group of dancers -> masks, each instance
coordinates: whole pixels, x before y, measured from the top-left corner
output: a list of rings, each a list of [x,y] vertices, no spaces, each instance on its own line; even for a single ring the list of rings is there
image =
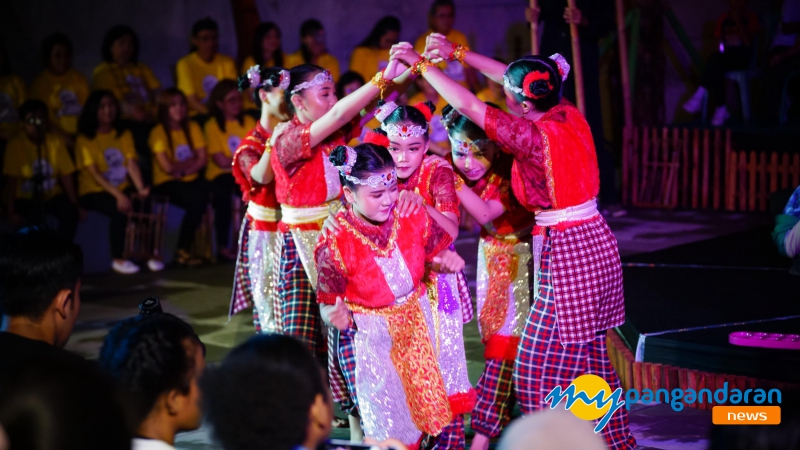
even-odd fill
[[[525,415],[548,406],[543,398],[557,385],[567,387],[574,378],[587,373],[601,376],[614,390],[620,385],[606,351],[606,330],[624,323],[622,275],[616,240],[596,206],[599,182],[596,154],[590,129],[581,113],[560,95],[570,67],[562,56],[528,56],[506,65],[432,33],[421,56],[409,42],[392,46],[389,65],[365,85],[337,101],[332,75],[321,67],[305,64],[288,70],[255,66],[239,79],[242,89],[252,89],[262,117],[233,157],[233,171],[248,209],[241,232],[231,314],[252,307],[257,331],[287,334],[304,342],[327,368],[333,397],[350,415],[352,437],[397,438],[411,448],[465,449],[465,414],[471,414],[472,450],[485,450],[508,423],[516,401]],[[475,315],[462,260],[453,247],[459,228],[461,207],[482,225],[478,250],[477,317],[487,364],[475,389],[468,379],[462,327]],[[362,135],[360,113],[378,98],[404,89],[413,77],[423,77],[450,105],[442,112],[452,149],[448,159],[428,153],[430,120],[435,107],[430,102],[404,106],[381,100],[373,114],[381,126]],[[504,87],[508,112],[480,100],[436,65],[443,60],[468,65]],[[624,407],[601,432],[612,449],[635,448]],[[353,147],[347,144],[360,136],[362,143]]]

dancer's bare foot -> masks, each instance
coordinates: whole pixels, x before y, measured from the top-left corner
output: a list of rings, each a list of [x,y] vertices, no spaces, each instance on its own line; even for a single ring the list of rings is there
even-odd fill
[[[470,450],[488,450],[490,442],[490,438],[481,434],[476,433],[471,443]]]

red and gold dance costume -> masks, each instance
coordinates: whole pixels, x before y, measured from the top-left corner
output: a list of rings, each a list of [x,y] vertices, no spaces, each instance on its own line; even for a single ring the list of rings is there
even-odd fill
[[[461,413],[463,399],[457,396],[449,396],[441,364],[448,364],[445,344],[435,332],[441,316],[436,299],[430,297],[424,281],[428,262],[451,244],[453,238],[423,211],[403,219],[394,211],[387,221],[379,225],[369,224],[358,218],[349,207],[335,216],[341,229],[321,238],[315,254],[319,275],[317,299],[320,303],[334,305],[338,297],[342,297],[352,313],[351,327],[358,329],[353,335],[352,351],[354,355],[353,381],[365,435],[380,440],[391,437],[399,439],[411,448],[418,448],[425,435],[438,436],[450,432]]]
[[[280,206],[277,201],[274,180],[264,185],[256,181],[251,177],[251,170],[259,161],[265,151],[270,151],[269,142],[271,135],[259,122],[244,138],[234,154],[232,173],[242,192],[247,208],[240,232],[239,247],[230,311],[231,316],[247,308],[253,307],[254,324],[257,332],[269,333],[280,332],[279,322],[276,318],[275,291],[277,280],[276,274],[280,255],[281,241],[278,234],[278,223],[280,219]]]
[[[513,368],[521,335],[530,309],[530,290],[528,265],[531,259],[530,234],[535,216],[523,208],[512,194],[506,163],[505,170],[493,170],[470,188],[484,201],[497,201],[503,205],[505,212],[490,223],[485,224],[481,232],[479,243],[477,274],[477,295],[478,323],[485,349],[486,366],[476,387],[477,401],[471,416],[471,426],[474,431],[488,437],[496,437],[509,422],[515,401],[512,383]],[[498,160],[492,168],[499,168],[502,164]]]
[[[518,400],[525,414],[547,407],[544,397],[557,385],[567,388],[574,378],[588,373],[603,377],[614,391],[621,384],[610,362],[605,344],[606,330],[624,323],[624,304],[621,266],[615,237],[595,206],[599,187],[599,173],[591,132],[584,118],[574,106],[563,102],[547,112],[536,122],[514,116],[494,108],[487,108],[485,119],[487,135],[515,157],[512,173],[512,190],[525,209],[537,213],[532,242],[534,276],[533,305],[525,325],[516,361],[514,380]],[[635,448],[636,442],[628,426],[627,411],[621,407],[602,431],[608,445],[615,449]]]
[[[464,448],[465,443],[463,415],[472,411],[475,403],[476,394],[469,381],[467,372],[463,333],[463,325],[473,319],[473,310],[471,297],[466,279],[462,271],[456,274],[432,273],[427,282],[428,294],[437,308],[435,332],[442,356],[441,368],[448,394],[451,399],[457,419],[451,427],[436,440],[435,448],[450,449]],[[443,158],[431,154],[424,158],[419,168],[405,180],[399,179],[400,190],[411,190],[422,196],[426,204],[440,212],[455,214],[457,223],[460,216],[459,207],[460,203],[455,190],[455,175],[451,165]]]
[[[276,289],[276,314],[281,332],[301,340],[318,358],[324,367],[328,364],[326,339],[316,301],[317,271],[314,259],[314,250],[323,222],[330,212],[340,208],[341,187],[338,170],[329,162],[328,157],[333,149],[360,135],[360,129],[357,118],[314,147],[310,145],[310,123],[303,124],[295,117],[290,121],[279,124],[274,131],[274,153],[271,161],[275,178],[276,197],[281,207],[281,219],[278,225],[281,236],[281,250]]]

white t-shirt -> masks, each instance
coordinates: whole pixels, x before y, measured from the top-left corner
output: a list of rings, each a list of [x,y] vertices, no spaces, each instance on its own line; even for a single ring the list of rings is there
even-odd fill
[[[131,450],[175,450],[175,447],[172,446],[163,441],[153,439],[134,438],[132,441],[132,445]]]
[[[783,33],[780,28],[783,23],[795,22],[800,21],[800,0],[784,0],[784,2],[782,10],[781,21],[778,25],[778,29],[775,36],[772,46],[774,47],[781,46],[792,47],[797,41],[798,37],[798,33],[788,34]]]

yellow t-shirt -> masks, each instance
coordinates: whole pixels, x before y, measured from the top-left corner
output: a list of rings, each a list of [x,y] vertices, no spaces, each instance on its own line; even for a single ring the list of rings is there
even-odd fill
[[[134,63],[123,67],[115,63],[103,62],[94,69],[92,80],[92,90],[98,90],[103,89],[111,91],[119,101],[126,101],[133,104],[144,104],[146,109],[154,111],[155,105],[155,100],[152,92],[160,88],[161,84],[149,67],[142,63]]]
[[[177,87],[187,96],[196,95],[201,101],[205,101],[218,81],[225,79],[237,80],[237,72],[234,61],[231,57],[217,53],[211,62],[207,63],[200,58],[195,51],[179,60],[176,66]]]
[[[10,139],[5,152],[3,174],[17,179],[16,199],[33,199],[35,187],[33,179],[35,175],[43,175],[43,199],[48,200],[63,192],[58,177],[72,174],[75,170],[73,162],[62,139],[56,135],[51,133],[46,134],[44,142],[41,148],[41,160],[36,144],[30,141],[25,133],[20,132]]]
[[[255,65],[255,59],[251,56],[247,56],[241,66],[241,74],[245,74],[249,68]],[[274,58],[272,58],[264,64],[262,68],[267,67],[271,67],[275,66],[275,62]],[[283,58],[284,64],[286,60],[286,56],[284,53]]]
[[[89,94],[89,85],[85,76],[75,69],[71,69],[59,77],[48,70],[44,70],[40,75],[36,77],[31,86],[30,97],[41,100],[48,106],[51,122],[70,134],[76,133],[78,117],[83,106]]]
[[[189,145],[183,130],[171,130],[172,147],[171,148],[163,125],[157,125],[151,132],[148,143],[154,156],[160,153],[165,153],[169,161],[173,162],[184,161],[195,156],[196,149],[206,148],[206,141],[199,125],[193,121],[189,121],[189,131],[193,147]],[[159,185],[165,182],[177,179],[168,174],[154,158],[153,164],[154,185]],[[184,176],[180,180],[186,182],[191,182],[197,178],[197,173]]]
[[[477,98],[482,101],[486,102],[490,102],[495,104],[500,107],[503,111],[508,112],[508,108],[505,100],[505,96],[495,97],[490,87],[487,87],[482,90],[476,94]],[[489,83],[493,83],[494,81],[488,80]]]
[[[239,146],[241,141],[256,125],[256,121],[250,116],[244,114],[243,125],[236,121],[226,121],[224,133],[218,126],[216,119],[212,118],[205,123],[205,132],[208,143],[208,164],[206,170],[206,180],[212,180],[222,174],[231,173],[231,167],[220,167],[214,161],[212,155],[219,153],[223,153],[226,157],[231,158]]]
[[[317,65],[329,71],[331,74],[335,82],[338,81],[340,74],[340,66],[336,57],[328,53],[325,53],[319,57]],[[305,63],[301,51],[296,52],[286,56],[285,61],[285,67],[290,69],[297,66]]]
[[[436,106],[436,110],[433,115],[429,127],[429,136],[431,141],[441,145],[445,145],[449,147],[449,137],[447,131],[442,123],[442,112],[444,108],[448,103],[441,95],[435,105]],[[419,92],[408,100],[408,106],[414,105],[420,102],[424,102],[428,100],[422,92]]]
[[[20,119],[17,112],[18,109],[26,99],[26,86],[24,80],[18,75],[13,74],[0,77],[0,139],[8,139],[18,131]]]
[[[350,70],[358,73],[364,78],[365,82],[369,82],[377,72],[384,69],[388,65],[389,55],[389,49],[380,49],[365,47],[356,47],[352,54],[350,61]]]
[[[443,61],[438,65],[441,70],[452,79],[466,87],[467,83],[465,71],[463,65],[457,61]],[[468,46],[468,41],[465,35],[458,31],[453,29],[446,35],[447,39],[456,44]],[[414,46],[415,50],[420,53],[424,52],[427,36],[434,32],[432,30],[428,30],[425,34],[421,35],[417,40]]]
[[[104,192],[104,188],[98,183],[88,170],[88,166],[94,165],[99,173],[112,185],[122,191],[130,186],[127,168],[128,162],[136,159],[136,153],[133,138],[130,131],[125,131],[117,136],[116,130],[108,133],[97,134],[93,140],[83,135],[78,135],[75,148],[77,169],[79,170],[78,183],[79,196],[94,193]]]

